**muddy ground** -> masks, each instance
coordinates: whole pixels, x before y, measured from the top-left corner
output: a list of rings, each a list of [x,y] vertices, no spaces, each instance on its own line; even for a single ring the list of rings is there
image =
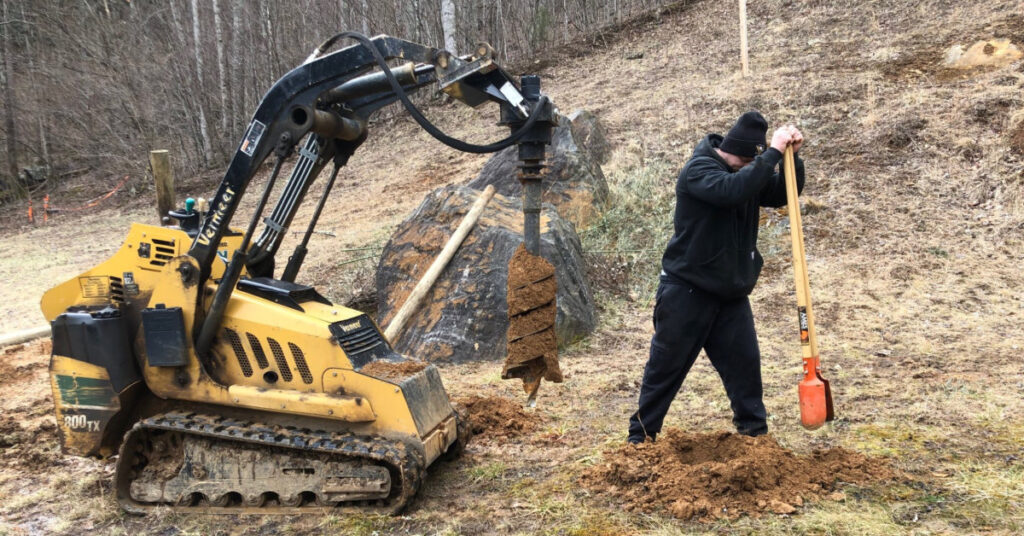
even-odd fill
[[[154,533],[159,534],[680,534],[684,533],[829,534],[1016,534],[1024,531],[1024,333],[1020,327],[1024,306],[1024,153],[1020,143],[1024,113],[1024,63],[959,72],[940,64],[950,46],[998,36],[1024,45],[1024,8],[1019,1],[839,3],[797,0],[750,3],[751,77],[739,77],[732,2],[696,1],[567,47],[536,64],[549,94],[562,109],[587,108],[603,120],[614,148],[605,170],[613,189],[608,213],[583,234],[600,308],[598,332],[562,350],[563,384],[543,384],[530,428],[513,434],[480,434],[460,459],[434,467],[417,499],[403,516],[258,517],[161,515],[138,518],[121,513],[110,496],[111,463],[59,456],[46,373],[46,348],[38,342],[0,357],[0,534]],[[643,484],[628,481],[617,493],[586,484],[586,475],[621,458],[627,418],[634,406],[651,331],[652,281],[670,226],[673,176],[704,132],[721,131],[748,108],[759,108],[773,123],[796,120],[807,136],[806,245],[825,376],[833,382],[838,421],[812,433],[800,428],[795,386],[800,376],[785,218],[767,211],[759,245],[767,263],[752,299],[759,335],[770,430],[780,448],[820,468],[813,452],[838,448],[884,462],[899,478],[836,481],[811,497],[777,499],[790,509],[751,497],[738,517],[696,514],[697,495],[636,509],[631,498]],[[340,303],[365,293],[372,280],[373,256],[395,225],[434,187],[471,179],[484,158],[441,150],[408,121],[381,124],[343,173],[326,211],[301,278]],[[36,325],[41,291],[114,252],[130,221],[152,219],[149,198],[141,194],[87,215],[57,217],[48,228],[4,228],[0,248],[2,331]],[[714,370],[701,358],[665,422],[683,437],[712,439],[731,428],[728,403]],[[524,400],[519,382],[500,381],[500,362],[439,367],[451,396]],[[448,131],[477,140],[500,137],[487,111],[445,106],[427,112]]]

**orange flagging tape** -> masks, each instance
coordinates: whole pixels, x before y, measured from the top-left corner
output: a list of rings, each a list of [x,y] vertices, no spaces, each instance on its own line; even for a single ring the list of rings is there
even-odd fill
[[[83,210],[89,208],[95,207],[101,202],[109,198],[110,197],[126,184],[130,177],[129,175],[126,175],[120,183],[113,189],[104,195],[89,202],[81,206],[72,208],[49,208],[48,211],[59,212],[67,212]],[[47,197],[47,204],[48,202],[48,195]]]

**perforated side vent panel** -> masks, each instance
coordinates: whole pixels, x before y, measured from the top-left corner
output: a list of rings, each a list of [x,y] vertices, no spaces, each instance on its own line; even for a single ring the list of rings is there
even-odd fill
[[[291,370],[287,362],[282,348],[278,342],[272,338],[267,337],[267,340],[275,359],[281,378],[286,382],[291,382],[293,378]]]
[[[149,263],[154,266],[163,266],[174,257],[176,251],[175,248],[175,244],[173,240],[152,239],[153,249],[152,257]]]
[[[124,304],[124,292],[122,279],[114,276],[109,276],[110,298],[112,302]]]
[[[237,332],[228,328],[224,329],[228,342],[229,340],[244,376],[249,377],[253,376],[253,370],[241,340],[237,333]]]
[[[293,356],[295,363],[304,383],[308,384],[312,384],[313,380],[313,377],[304,356],[304,354],[300,348],[293,343],[289,342],[288,345]]]
[[[261,343],[257,337],[250,333],[246,333],[246,336],[252,350],[257,363],[261,369],[265,369],[269,367],[269,362]]]

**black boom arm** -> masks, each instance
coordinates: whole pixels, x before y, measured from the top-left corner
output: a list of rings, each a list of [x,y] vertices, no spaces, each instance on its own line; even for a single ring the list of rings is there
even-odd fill
[[[525,98],[516,82],[493,61],[493,50],[482,44],[473,56],[458,58],[442,50],[388,36],[369,37],[347,32],[329,39],[303,64],[279,79],[263,97],[232,159],[188,254],[198,261],[200,289],[204,287],[235,212],[245,191],[263,162],[274,152],[277,160],[254,215],[218,286],[210,307],[196,324],[196,350],[201,359],[206,357],[243,266],[260,275],[273,270],[273,256],[311,180],[332,159],[336,167],[332,177],[366,137],[367,119],[375,110],[399,99],[420,125],[442,142],[463,151],[494,152],[519,141],[521,152],[525,144],[537,145],[539,129],[547,132],[547,141],[554,123],[552,106],[546,97]],[[494,144],[478,146],[450,138],[431,125],[410,102],[405,94],[436,81],[447,94],[473,107],[488,102],[500,103],[502,122],[513,126],[514,135]],[[297,165],[277,207],[266,221],[267,228],[250,249],[250,241],[284,161],[307,134]],[[354,39],[359,43],[322,55],[339,38]],[[388,66],[389,59],[407,62],[397,67]],[[203,292],[196,310],[203,311]]]

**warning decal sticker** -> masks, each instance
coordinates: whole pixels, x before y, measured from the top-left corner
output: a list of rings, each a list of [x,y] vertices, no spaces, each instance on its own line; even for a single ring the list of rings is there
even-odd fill
[[[79,277],[79,281],[82,295],[83,298],[105,298],[109,297],[109,279],[105,276],[88,276],[86,277]]]
[[[254,119],[240,147],[240,151],[251,157],[253,154],[266,128],[264,124]]]
[[[800,331],[801,344],[809,344],[809,329],[807,311],[805,306],[798,306],[798,312]]]

